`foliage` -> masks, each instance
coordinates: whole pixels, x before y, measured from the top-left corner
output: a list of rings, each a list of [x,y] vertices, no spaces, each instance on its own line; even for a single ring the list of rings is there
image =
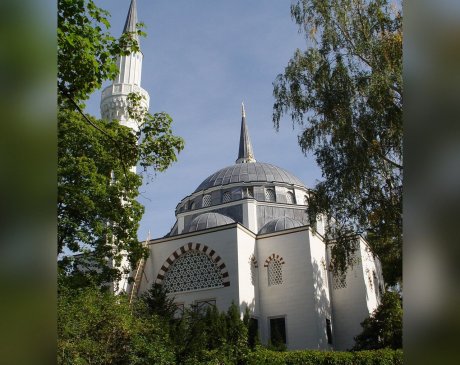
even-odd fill
[[[363,328],[362,333],[355,338],[355,343],[354,350],[368,350],[386,348],[398,349],[402,348],[402,328],[403,314],[401,298],[398,293],[387,291],[382,297],[381,303],[370,317],[364,320],[361,324]]]
[[[135,164],[137,159],[134,153],[124,155],[120,161],[117,146],[104,134],[100,134],[75,111],[65,109],[58,112],[58,246],[58,251],[62,252],[63,248],[76,252],[86,249],[92,251],[91,258],[86,261],[89,265],[84,265],[84,259],[79,260],[79,265],[86,268],[86,274],[98,273],[101,282],[108,281],[115,272],[106,263],[105,259],[114,253],[112,243],[117,242],[119,251],[116,259],[121,260],[120,252],[125,249],[130,251],[132,257],[140,257],[142,247],[138,245],[137,236],[138,223],[143,213],[143,208],[136,200],[138,188],[141,184],[141,178],[134,173],[125,173],[125,164]],[[134,141],[134,137],[128,128],[123,127],[118,124],[91,118],[93,123],[115,138]]]
[[[246,307],[246,309],[243,318],[243,322],[247,329],[248,333],[248,344],[249,348],[253,350],[256,346],[260,345],[259,331],[258,324],[255,320],[250,317],[250,312],[249,307]]]
[[[299,143],[304,153],[313,152],[325,178],[316,187],[316,192],[309,203],[312,220],[319,214],[325,214],[331,224],[326,233],[327,241],[334,242],[332,268],[338,272],[344,272],[350,263],[356,240],[352,238],[356,233],[365,235],[373,250],[381,259],[386,283],[393,285],[402,280],[402,36],[402,14],[398,6],[388,4],[388,0],[297,0],[291,6],[291,15],[307,38],[308,48],[304,52],[297,50],[282,74],[278,75],[274,83],[274,102],[273,121],[278,129],[282,115],[289,114],[294,124],[300,125],[303,129],[299,137]]]
[[[247,355],[248,350],[247,341],[247,330],[243,322],[240,318],[238,307],[233,303],[226,313],[220,313],[215,306],[208,307],[205,312],[199,310],[195,307],[190,310],[186,310],[184,317],[180,320],[180,324],[178,328],[182,330],[183,336],[176,344],[177,354],[178,354],[177,363],[191,364],[212,363],[217,360],[223,364],[237,364],[242,362]]]
[[[309,350],[281,352],[273,351],[259,347],[256,351],[250,353],[247,359],[246,365],[261,365],[265,364],[276,365],[338,365],[366,365],[370,364],[377,365],[403,365],[403,354],[401,350],[389,350],[363,351],[353,352],[325,351]]]
[[[176,312],[177,308],[174,297],[168,297],[167,293],[163,286],[158,284],[153,284],[150,289],[141,295],[140,299],[145,305],[145,307],[149,314],[153,315],[158,315],[159,317],[164,319],[168,322],[172,321]]]
[[[110,27],[108,12],[96,6],[92,0],[58,0],[58,27],[57,31],[58,41],[58,84],[60,104],[67,101],[62,96],[67,96],[78,102],[86,100],[90,94],[101,87],[103,81],[114,79],[117,75],[116,56],[139,50],[139,46],[133,34],[125,33],[117,40],[108,31]],[[144,34],[139,29],[137,34]]]
[[[58,295],[58,364],[167,364],[174,364],[174,355],[168,344],[167,333],[161,328],[161,323],[156,316],[142,317],[134,315],[126,297],[114,295],[110,292],[91,287],[73,290],[61,286]]]
[[[126,364],[182,364],[187,365],[210,364],[271,364],[358,365],[362,364],[387,365],[402,364],[402,352],[388,349],[369,351],[341,352],[312,350],[279,352],[256,345],[251,351],[248,345],[248,317],[241,321],[238,307],[233,303],[226,312],[219,312],[215,306],[209,306],[204,311],[195,306],[187,309],[182,317],[171,318],[173,302],[164,297],[164,291],[155,286],[144,296],[130,304],[126,295],[115,295],[110,291],[104,291],[94,286],[75,289],[68,288],[60,282],[58,296],[58,364],[103,364],[107,363]]]
[[[72,273],[78,277],[74,285],[109,282],[118,279],[122,273],[118,270],[125,254],[132,267],[141,258],[146,256],[147,252],[137,240],[138,225],[143,213],[143,208],[136,200],[143,179],[131,171],[130,166],[142,165],[145,172],[150,165],[154,171],[163,171],[177,159],[176,155],[184,148],[183,139],[173,135],[171,128],[172,118],[164,112],[151,114],[141,107],[141,97],[132,93],[128,99],[128,114],[137,122],[139,129],[135,132],[119,124],[96,119],[83,112],[84,102],[92,92],[101,87],[104,80],[114,79],[117,74],[116,57],[140,50],[133,33],[125,33],[117,40],[108,33],[110,26],[107,12],[95,6],[93,0],[58,0],[58,207],[58,254],[76,252],[84,254],[77,261],[61,256],[60,263],[63,273]],[[136,34],[144,34],[139,30]]]

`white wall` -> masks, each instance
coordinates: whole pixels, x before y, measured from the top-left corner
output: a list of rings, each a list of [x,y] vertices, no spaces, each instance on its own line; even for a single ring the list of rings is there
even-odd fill
[[[255,314],[259,313],[258,307],[258,299],[256,302],[256,292],[257,288],[251,284],[251,268],[250,257],[255,253],[255,236],[242,227],[238,225],[237,234],[238,279],[239,303],[241,312],[244,313],[246,306],[249,306],[251,313]]]
[[[311,252],[310,247],[310,232],[307,227],[280,232],[259,238],[257,244],[259,268],[259,277],[261,312],[259,323],[263,342],[267,343],[269,338],[268,323],[270,317],[279,316],[286,316],[287,345],[289,349],[302,349],[307,348],[316,349],[325,348],[325,330],[319,332],[316,294]],[[283,272],[283,285],[268,286],[268,276],[267,269],[264,265],[266,259],[274,253],[279,255],[284,259]]]
[[[327,265],[326,248],[324,243],[318,235],[311,231],[309,232],[311,262],[312,268],[316,318],[316,323],[319,343],[321,348],[333,349],[333,345],[328,344],[326,326],[326,319],[330,319],[332,322],[332,312],[330,300],[330,293],[327,272],[325,274],[323,265]]]
[[[233,224],[229,226],[186,234],[167,239],[162,239],[154,241],[150,246],[150,255],[146,263],[145,274],[149,281],[143,280],[140,287],[140,293],[148,289],[155,280],[161,267],[174,251],[190,242],[203,244],[214,250],[221,258],[225,264],[229,274],[230,286],[221,288],[205,289],[177,293],[173,294],[177,303],[183,303],[188,306],[198,300],[216,299],[216,305],[220,311],[226,311],[233,301],[239,303],[238,286],[238,269],[237,230],[237,225]]]
[[[334,341],[334,348],[338,350],[345,350],[354,347],[354,337],[362,332],[361,322],[371,314],[378,304],[378,300],[374,289],[371,289],[366,272],[366,268],[375,268],[375,263],[373,257],[369,256],[366,249],[367,245],[363,239],[360,239],[358,248],[355,253],[355,262],[352,268],[348,269],[346,277],[346,287],[344,288],[335,290],[331,287],[333,315]]]

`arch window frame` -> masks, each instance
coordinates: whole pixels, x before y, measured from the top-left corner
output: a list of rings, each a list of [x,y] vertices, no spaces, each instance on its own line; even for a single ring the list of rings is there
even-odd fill
[[[162,284],[168,292],[177,293],[224,287],[224,279],[221,271],[218,265],[204,251],[196,250],[190,250],[181,255],[173,262],[164,276]],[[184,279],[185,274],[189,275]]]
[[[265,188],[265,201],[268,202],[276,202],[276,193],[274,187],[267,187],[269,188]]]
[[[292,191],[288,191],[286,194],[286,198],[287,204],[295,204],[296,202],[295,196],[293,192]]]
[[[212,199],[211,194],[205,194],[202,199],[202,207],[208,207],[212,206]]]
[[[232,195],[231,191],[225,191],[222,196],[222,203],[227,203],[232,201]]]
[[[305,206],[308,206],[308,198],[309,200],[308,195],[304,195],[303,201],[304,200],[303,202]]]

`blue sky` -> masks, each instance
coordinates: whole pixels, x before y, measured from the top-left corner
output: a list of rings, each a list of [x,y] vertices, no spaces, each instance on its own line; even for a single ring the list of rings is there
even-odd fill
[[[144,55],[141,86],[150,93],[150,113],[164,111],[172,115],[174,133],[185,139],[185,149],[178,155],[178,161],[165,172],[158,174],[142,186],[139,200],[146,208],[137,236],[144,241],[150,229],[152,238],[160,237],[167,233],[175,222],[174,209],[180,200],[193,192],[206,177],[223,167],[233,164],[237,157],[241,116],[241,101],[245,103],[247,121],[255,156],[258,161],[272,163],[289,171],[298,177],[309,187],[313,187],[321,174],[312,156],[304,157],[297,142],[299,127],[294,128],[288,116],[282,120],[279,133],[274,129],[272,121],[272,109],[274,100],[272,84],[276,76],[283,71],[296,48],[305,49],[307,43],[290,17],[290,1],[272,0],[257,1],[239,0],[174,0],[137,0],[139,22],[145,23],[146,38],[141,38],[141,48]],[[119,36],[122,30],[131,0],[95,0],[96,4],[111,12],[112,35]],[[100,91],[93,95],[87,105],[86,112],[99,117]]]

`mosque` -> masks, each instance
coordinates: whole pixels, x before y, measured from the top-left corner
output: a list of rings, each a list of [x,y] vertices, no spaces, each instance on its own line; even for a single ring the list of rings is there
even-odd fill
[[[211,174],[192,192],[179,202],[175,210],[176,223],[166,236],[148,241],[149,257],[133,270],[134,284],[120,283],[121,289],[136,295],[148,290],[154,283],[162,285],[175,299],[179,313],[192,304],[200,308],[214,306],[224,312],[234,301],[240,308],[242,314],[248,307],[262,343],[267,344],[278,335],[289,349],[305,349],[342,350],[351,348],[354,343],[353,337],[362,331],[360,324],[378,306],[383,285],[380,261],[371,252],[365,240],[361,237],[354,258],[354,264],[345,277],[334,276],[329,270],[330,252],[324,241],[324,222],[321,218],[312,226],[306,210],[311,192],[296,176],[280,167],[256,160],[252,146],[243,105],[238,154],[234,163]],[[148,94],[141,86],[142,52],[120,57],[118,61],[120,76],[102,92],[101,111],[103,118],[119,120],[123,124],[136,129],[135,123],[126,115],[127,95],[134,90],[141,93],[148,109]],[[124,29],[125,32],[135,31],[137,22],[136,1],[132,0]]]

